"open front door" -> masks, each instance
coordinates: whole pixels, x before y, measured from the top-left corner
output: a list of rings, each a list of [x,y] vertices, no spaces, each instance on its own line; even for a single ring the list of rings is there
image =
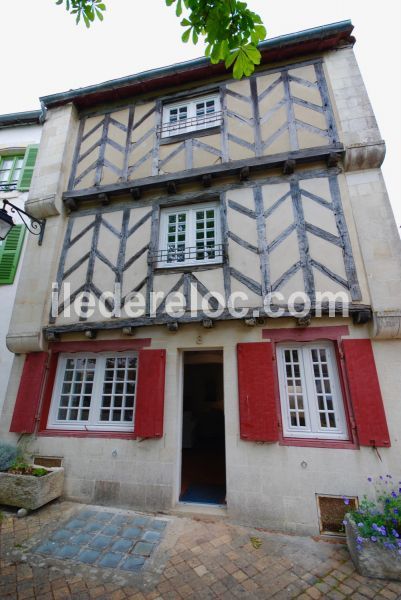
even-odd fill
[[[192,351],[184,353],[184,379],[182,453],[182,466],[180,502],[202,503],[220,505],[225,504],[226,492],[225,435],[224,420],[223,369],[223,351]]]

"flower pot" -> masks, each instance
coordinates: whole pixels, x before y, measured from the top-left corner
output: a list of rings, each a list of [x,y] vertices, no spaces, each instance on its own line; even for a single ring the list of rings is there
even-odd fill
[[[48,474],[40,477],[29,475],[15,474],[4,472],[0,472],[0,504],[8,505],[33,510],[42,506],[61,495],[63,490],[64,476],[64,469],[60,467],[50,469]]]
[[[345,528],[348,548],[357,571],[362,575],[368,577],[401,581],[401,555],[395,550],[388,549],[380,543],[369,540],[364,540],[362,544],[357,544],[357,538],[361,534],[354,520],[347,514],[345,518],[346,522]]]

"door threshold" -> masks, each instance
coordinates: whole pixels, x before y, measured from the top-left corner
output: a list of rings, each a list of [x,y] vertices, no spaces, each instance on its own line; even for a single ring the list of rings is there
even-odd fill
[[[216,516],[223,517],[227,517],[227,506],[222,504],[199,503],[195,502],[178,502],[170,511],[175,514],[196,515]]]

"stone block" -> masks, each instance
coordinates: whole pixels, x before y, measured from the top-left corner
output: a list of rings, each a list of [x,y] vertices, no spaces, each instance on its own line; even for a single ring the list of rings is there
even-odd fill
[[[356,540],[359,534],[358,526],[347,514],[346,519],[346,531],[348,548],[355,566],[357,570],[361,575],[374,578],[396,580],[401,581],[401,561],[398,552],[389,550],[383,547],[382,544],[374,543],[369,540],[363,542],[360,549],[357,549],[357,544]]]
[[[14,506],[31,510],[34,510],[61,496],[63,490],[64,478],[64,469],[61,467],[51,469],[48,474],[41,477],[37,477],[29,475],[22,475],[7,473],[0,473],[0,504]]]

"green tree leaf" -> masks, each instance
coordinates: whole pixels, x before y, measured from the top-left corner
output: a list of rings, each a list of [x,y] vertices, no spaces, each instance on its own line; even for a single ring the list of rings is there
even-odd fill
[[[165,0],[165,6],[175,6],[176,15],[181,18],[184,8],[188,13],[181,21],[181,25],[186,28],[182,35],[182,39],[184,43],[188,42],[192,33],[192,43],[196,45],[202,35],[206,43],[205,54],[213,64],[223,60],[227,69],[232,67],[234,77],[239,78],[250,75],[257,64],[260,64],[261,56],[257,46],[266,36],[266,30],[259,15],[253,12],[248,8],[247,3],[239,0]],[[56,5],[63,5],[68,13],[74,16],[77,24],[81,22],[88,28],[97,20],[103,22],[106,5],[103,0],[54,0]]]

